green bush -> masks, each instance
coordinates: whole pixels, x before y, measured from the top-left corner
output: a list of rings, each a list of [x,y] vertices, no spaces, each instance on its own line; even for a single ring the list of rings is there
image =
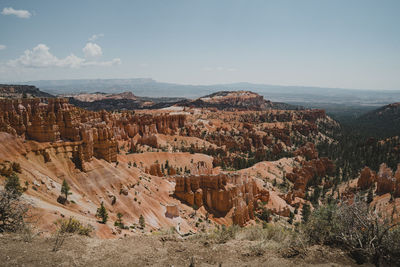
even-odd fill
[[[353,258],[359,263],[371,262],[377,265],[400,265],[400,226],[384,217],[380,216],[377,212],[369,208],[367,203],[359,200],[356,196],[353,202],[343,202],[338,205],[330,205],[321,207],[315,210],[311,215],[307,223],[303,224],[303,230],[308,238],[310,243],[324,244],[338,247],[348,251]]]
[[[6,181],[5,186],[4,185],[5,190],[16,196],[18,196],[22,195],[23,190],[20,184],[18,175],[16,173],[12,173],[10,176],[6,177]]]
[[[55,225],[59,228],[56,230],[65,233],[76,234],[86,236],[90,236],[91,232],[94,230],[93,226],[89,225],[84,225],[78,220],[71,217],[72,218],[66,219],[60,219],[55,222]]]
[[[212,235],[212,236],[218,244],[219,243],[225,243],[230,240],[235,238],[237,234],[240,230],[240,227],[236,225],[234,225],[227,227],[224,225],[222,225],[221,229],[217,229]]]

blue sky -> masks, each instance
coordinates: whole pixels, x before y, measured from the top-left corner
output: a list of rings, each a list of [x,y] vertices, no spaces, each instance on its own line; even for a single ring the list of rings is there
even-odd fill
[[[206,84],[244,82],[272,84],[374,89],[400,89],[400,1],[396,0],[331,0],[272,0],[201,0],[197,1],[183,0],[102,1],[98,0],[62,1],[0,0],[0,82],[39,80],[94,78],[133,78],[142,77],[153,78],[159,81],[192,84]]]

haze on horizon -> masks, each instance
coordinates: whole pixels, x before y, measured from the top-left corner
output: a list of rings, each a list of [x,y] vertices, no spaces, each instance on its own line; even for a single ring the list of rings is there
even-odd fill
[[[316,0],[248,1],[241,0],[165,1],[100,1],[2,0],[0,4],[0,82],[19,82],[37,80],[131,78],[150,77],[158,81],[185,84],[214,84],[244,82],[264,84],[290,85],[361,89],[400,89],[400,1],[392,0],[375,1],[369,0],[354,0],[320,1]]]

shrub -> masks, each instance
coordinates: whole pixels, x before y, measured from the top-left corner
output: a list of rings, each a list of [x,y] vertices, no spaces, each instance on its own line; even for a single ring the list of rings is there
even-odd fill
[[[400,247],[399,243],[400,233],[400,227],[389,220],[381,216],[375,211],[369,208],[368,204],[355,198],[354,202],[343,202],[338,205],[330,205],[319,208],[312,213],[308,222],[304,226],[304,231],[308,237],[311,243],[318,243],[336,246],[348,250],[350,254],[358,263],[371,262],[377,265],[386,264],[400,264]]]
[[[78,220],[71,217],[72,218],[66,219],[60,219],[55,222],[55,225],[59,228],[56,230],[63,232],[72,234],[76,234],[86,236],[90,236],[90,235],[94,228],[90,224],[84,225]]]
[[[61,194],[64,194],[65,198],[66,201],[68,199],[68,195],[69,195],[73,194],[70,191],[70,187],[66,180],[64,178],[61,189]]]
[[[266,249],[265,247],[265,243],[264,241],[260,241],[255,244],[253,246],[253,244],[249,246],[250,254],[252,256],[260,256],[264,255]]]
[[[310,205],[308,204],[304,204],[302,210],[302,220],[305,224],[307,222],[311,213]]]
[[[121,228],[119,229],[123,229],[125,228],[124,224],[122,220],[123,214],[119,212],[117,214],[117,219],[114,223],[114,226]]]
[[[308,219],[304,228],[304,231],[309,238],[311,243],[326,244],[333,244],[337,242],[337,236],[339,229],[338,214],[338,210],[336,204],[332,204],[320,207],[313,212]]]
[[[240,227],[236,225],[234,225],[227,227],[224,225],[222,225],[221,229],[219,229],[214,232],[213,236],[217,243],[225,243],[230,240],[236,238],[236,236],[240,229]]]
[[[6,190],[0,190],[0,232],[15,232],[24,228],[24,220],[28,211],[28,206],[25,202],[21,201],[19,193],[17,195],[14,191]]]
[[[19,163],[15,162],[12,162],[11,167],[13,171],[17,173],[21,173],[22,171],[22,169]]]
[[[142,229],[146,228],[145,227],[145,220],[143,215],[140,215],[139,220],[139,224]]]
[[[55,224],[57,227],[56,233],[55,234],[53,250],[54,252],[59,250],[62,245],[67,237],[70,235],[75,234],[87,236],[90,236],[90,234],[93,230],[93,227],[89,224],[85,226],[79,221],[71,217],[68,219],[61,219],[56,221]]]
[[[271,213],[267,208],[263,207],[261,213],[257,214],[257,217],[263,221],[268,222],[270,221],[271,217]]]
[[[9,196],[18,196],[22,195],[23,190],[21,186],[19,181],[19,177],[14,173],[13,172],[10,176],[6,177],[6,182],[4,187],[6,191],[10,192],[12,194]]]

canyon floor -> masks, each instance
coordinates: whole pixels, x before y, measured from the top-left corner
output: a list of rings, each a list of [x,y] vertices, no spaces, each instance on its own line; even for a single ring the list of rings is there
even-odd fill
[[[320,246],[312,246],[297,255],[289,250],[281,247],[278,243],[271,241],[265,242],[263,253],[259,253],[257,241],[234,239],[222,244],[215,243],[201,236],[196,236],[184,239],[169,235],[145,235],[135,236],[119,239],[104,239],[75,236],[68,238],[58,252],[52,252],[54,241],[50,238],[39,237],[28,243],[23,241],[21,237],[14,235],[1,235],[0,240],[0,261],[2,266],[359,266],[348,256],[342,251]]]

